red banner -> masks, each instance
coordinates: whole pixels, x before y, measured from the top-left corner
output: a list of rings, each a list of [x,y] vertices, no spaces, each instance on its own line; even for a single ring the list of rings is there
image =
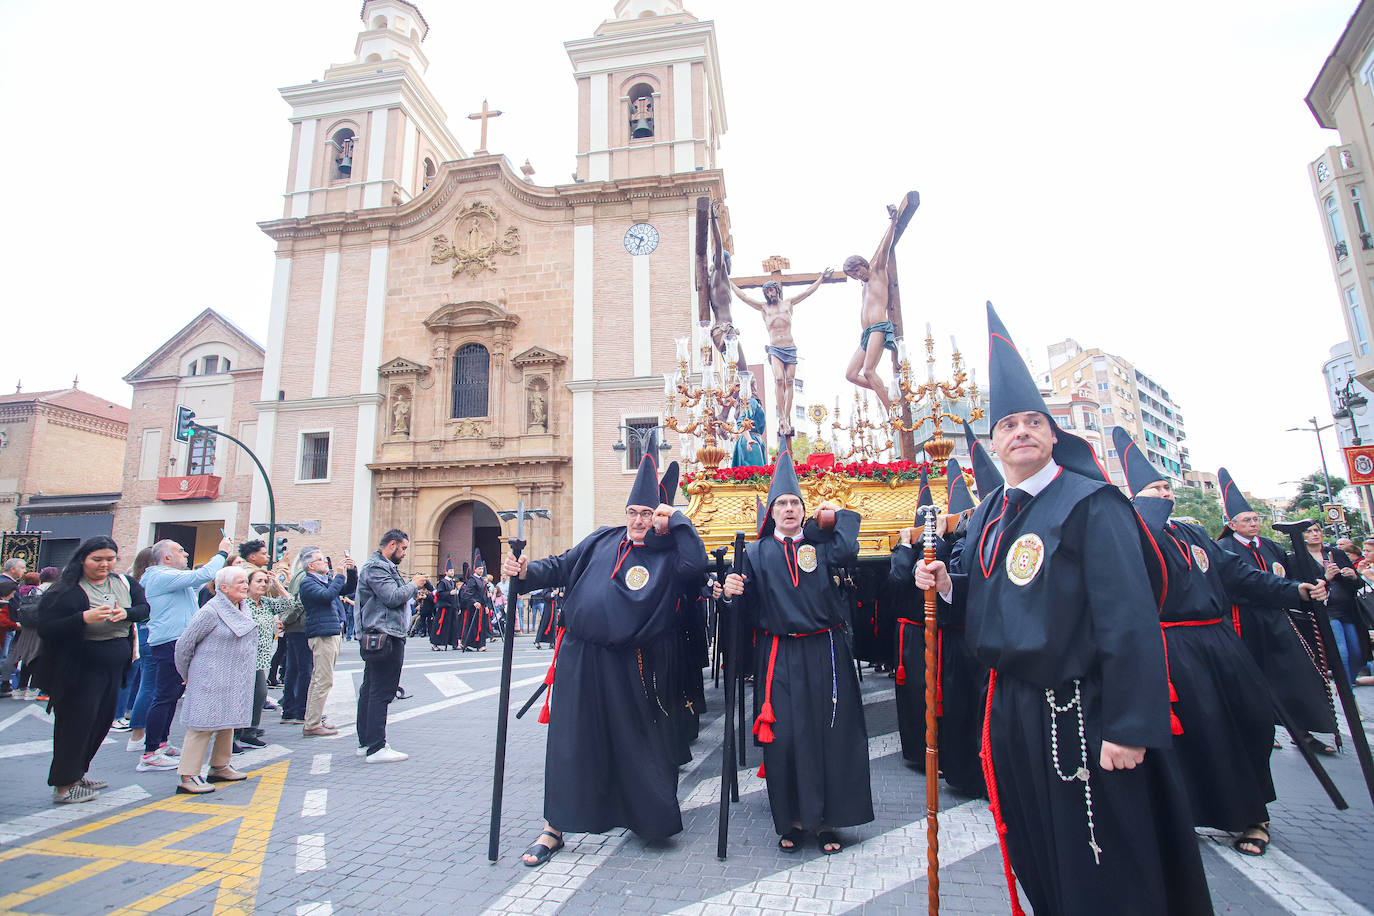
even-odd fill
[[[167,501],[190,499],[215,499],[219,494],[221,478],[213,475],[198,475],[182,477],[163,477],[158,479],[157,499]]]
[[[1360,445],[1343,448],[1350,485],[1363,485],[1374,484],[1374,445]]]

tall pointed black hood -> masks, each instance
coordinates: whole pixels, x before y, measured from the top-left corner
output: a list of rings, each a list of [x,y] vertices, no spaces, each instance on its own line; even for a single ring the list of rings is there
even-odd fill
[[[1132,497],[1152,484],[1166,478],[1157,468],[1148,461],[1147,457],[1123,427],[1115,426],[1112,433],[1114,448],[1127,480],[1127,485]]]
[[[946,472],[947,494],[947,514],[957,515],[974,508],[975,504],[963,475],[962,469],[956,459],[951,458],[947,463]]]
[[[764,515],[759,531],[759,538],[765,538],[773,532],[774,524],[772,517],[773,504],[779,496],[794,495],[803,501],[803,514],[805,510],[805,502],[793,463],[790,451],[785,447],[780,450],[764,508]]]
[[[672,506],[675,500],[680,476],[680,468],[678,462],[674,460],[668,466],[659,484],[660,502],[666,505]]]
[[[1222,467],[1217,472],[1218,482],[1222,492],[1223,513],[1227,522],[1242,513],[1254,511],[1233,480],[1226,468]]]
[[[656,431],[648,439],[626,506],[639,506],[656,509],[660,503],[659,482],[656,459],[658,454]]]
[[[927,472],[923,469],[920,473],[917,509],[914,518],[914,525],[919,528],[925,523],[920,509],[934,504],[933,495],[929,482]]]
[[[1005,483],[1003,476],[983,444],[977,437],[966,420],[963,424],[967,445],[969,450],[975,482],[980,500]]]
[[[1057,464],[1091,479],[1111,482],[1088,442],[1060,429],[1050,415],[1036,383],[992,305],[989,301],[987,307],[989,342],[989,385],[990,397],[989,420],[992,427],[1007,416],[1028,411],[1037,411],[1048,417],[1057,439],[1051,455]]]

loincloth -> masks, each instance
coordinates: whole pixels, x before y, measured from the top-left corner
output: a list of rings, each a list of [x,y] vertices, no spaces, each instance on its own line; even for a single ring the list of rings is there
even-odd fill
[[[785,365],[796,365],[798,362],[797,351],[796,346],[778,347],[766,344],[765,349],[766,354],[776,358]]]
[[[867,350],[867,342],[871,334],[877,332],[883,334],[883,347],[896,353],[895,336],[895,327],[891,321],[883,321],[865,328],[861,335],[859,349],[863,351]]]

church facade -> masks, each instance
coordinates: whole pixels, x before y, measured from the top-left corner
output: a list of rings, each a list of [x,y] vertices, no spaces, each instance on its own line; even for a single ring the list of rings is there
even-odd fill
[[[456,568],[479,547],[490,565],[517,528],[497,515],[520,504],[549,514],[525,523],[532,555],[561,551],[600,524],[618,523],[641,443],[620,427],[647,428],[664,420],[663,373],[677,369],[674,338],[689,334],[696,315],[694,242],[697,198],[725,199],[715,154],[726,126],[713,23],[698,21],[675,0],[621,0],[592,37],[566,43],[580,98],[576,180],[568,185],[540,186],[498,154],[462,150],[425,83],[423,41],[430,28],[418,6],[401,0],[367,0],[352,61],[329,68],[321,80],[282,89],[294,125],[282,217],[259,225],[278,245],[256,432],[256,451],[272,474],[278,520],[319,519],[321,547],[360,558],[372,550],[380,533],[394,526],[410,532],[412,569],[431,572],[449,558]],[[259,482],[252,497],[252,520],[266,520],[266,492]]]

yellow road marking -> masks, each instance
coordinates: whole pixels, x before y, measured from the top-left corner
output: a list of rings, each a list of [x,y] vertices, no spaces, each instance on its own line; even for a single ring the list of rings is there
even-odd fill
[[[208,803],[207,799],[191,795],[173,795],[22,846],[0,851],[0,863],[30,854],[88,860],[84,865],[21,890],[0,897],[0,916],[35,915],[18,907],[129,862],[197,868],[197,873],[112,912],[112,916],[151,913],[206,886],[219,884],[215,916],[234,916],[252,913],[267,849],[290,762],[282,761],[247,774],[258,781],[249,802],[242,804]],[[199,821],[136,845],[85,842],[81,838],[154,811],[199,815]],[[236,820],[241,821],[229,853],[169,848],[177,843]]]

